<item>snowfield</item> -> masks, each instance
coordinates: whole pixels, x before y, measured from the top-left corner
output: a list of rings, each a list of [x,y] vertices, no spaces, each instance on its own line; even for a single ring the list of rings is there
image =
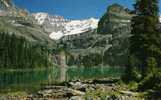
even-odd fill
[[[86,32],[90,30],[96,29],[98,26],[98,21],[100,20],[93,18],[82,20],[71,20],[65,19],[61,16],[55,15],[52,16],[46,13],[37,13],[32,15],[34,16],[34,17],[37,21],[39,25],[41,25],[45,24],[50,25],[55,27],[57,28],[53,28],[52,32],[49,35],[50,38],[55,40],[59,40],[60,39],[64,36],[69,35],[80,34]],[[61,26],[64,28],[59,28]],[[59,31],[55,31],[57,30],[59,29]]]

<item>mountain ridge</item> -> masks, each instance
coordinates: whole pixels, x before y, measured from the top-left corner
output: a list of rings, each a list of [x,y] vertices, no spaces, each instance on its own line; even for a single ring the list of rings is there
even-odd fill
[[[98,21],[100,20],[93,18],[92,18],[81,20],[75,20],[65,19],[64,17],[57,15],[49,15],[48,13],[38,12],[40,13],[36,13],[32,14],[35,19],[36,19],[38,24],[43,26],[45,30],[49,33],[49,36],[51,39],[58,40],[64,36],[69,35],[79,34],[82,33],[86,32],[90,30],[96,29],[98,25]]]

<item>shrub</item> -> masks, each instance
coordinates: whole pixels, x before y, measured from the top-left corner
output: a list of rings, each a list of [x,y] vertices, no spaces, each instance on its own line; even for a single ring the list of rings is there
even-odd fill
[[[156,71],[155,73],[151,73],[146,77],[142,80],[144,81],[141,81],[138,87],[138,90],[141,91],[146,91],[152,89],[153,90],[157,90],[157,92],[159,88],[160,90],[161,84],[161,71]]]
[[[122,77],[122,79],[125,83],[129,83],[130,81],[139,82],[141,80],[142,76],[136,68],[137,67],[130,68],[132,67],[127,66],[126,71],[125,69],[125,73]]]

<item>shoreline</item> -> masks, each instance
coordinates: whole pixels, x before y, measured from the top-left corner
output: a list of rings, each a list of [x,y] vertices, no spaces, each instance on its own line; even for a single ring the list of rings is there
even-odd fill
[[[4,100],[39,100],[43,99],[50,100],[88,100],[92,99],[95,100],[104,100],[108,99],[117,100],[145,100],[145,99],[142,95],[142,93],[135,92],[131,91],[128,89],[127,88],[123,89],[119,83],[118,85],[119,79],[100,79],[98,80],[88,80],[84,81],[78,80],[66,82],[63,82],[59,84],[51,84],[45,85],[39,90],[33,93],[20,92],[14,93],[10,93],[6,95],[1,95],[0,93],[0,98],[10,98]],[[15,99],[13,98],[17,98],[18,99]]]

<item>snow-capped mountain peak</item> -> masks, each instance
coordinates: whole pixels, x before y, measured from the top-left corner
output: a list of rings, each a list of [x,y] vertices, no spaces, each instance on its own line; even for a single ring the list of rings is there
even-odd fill
[[[37,14],[33,14],[34,18],[37,20],[38,24],[43,25],[46,31],[49,32],[49,35],[51,39],[58,40],[64,36],[69,35],[80,34],[86,32],[90,30],[96,29],[98,25],[98,21],[100,20],[93,18],[92,18],[81,20],[74,20],[64,19],[64,17],[56,15],[54,15],[52,16],[46,13],[35,13]]]
[[[93,18],[89,18],[91,19],[81,20],[73,20],[67,23],[66,22],[65,28],[65,32],[64,30],[65,35],[70,35],[82,33],[93,29],[96,29],[98,25],[98,20]]]
[[[61,24],[66,22],[69,20],[65,19],[64,18],[64,17],[56,15],[54,15],[52,16],[47,13],[41,12],[40,13],[36,13],[32,14],[35,19],[37,20],[38,24],[42,25],[43,24],[48,23],[49,24],[53,24],[53,25],[57,23],[57,24],[61,23]]]
[[[37,14],[33,14],[33,15],[37,21],[38,23],[38,24],[42,25],[45,21],[45,20],[48,16],[48,14],[46,13],[35,13]]]

